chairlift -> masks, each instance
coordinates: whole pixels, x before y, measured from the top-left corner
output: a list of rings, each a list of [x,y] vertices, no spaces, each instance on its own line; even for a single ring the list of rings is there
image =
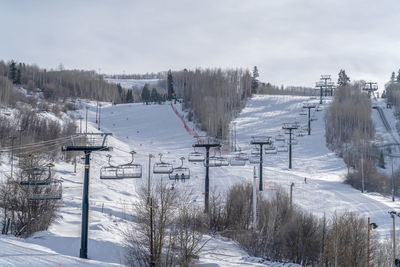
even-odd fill
[[[268,144],[264,146],[264,150],[275,150],[275,145],[273,144]]]
[[[221,166],[229,166],[229,160],[227,158],[220,156],[219,159]]]
[[[312,121],[316,121],[317,119],[318,118],[314,115],[312,115],[310,119]]]
[[[229,166],[229,162],[228,158],[222,156],[221,150],[219,150],[219,154],[221,154],[215,158],[219,161],[220,166]]]
[[[298,131],[296,134],[296,136],[301,137],[305,136],[305,133],[302,131]]]
[[[20,182],[20,185],[25,186],[27,186],[27,199],[30,200],[57,200],[62,199],[62,184],[60,180],[50,179],[49,180],[27,181]]]
[[[275,136],[275,140],[278,141],[285,141],[285,136],[283,134],[279,134]]]
[[[117,179],[136,178],[141,178],[142,176],[142,165],[133,163],[134,161],[134,154],[136,154],[136,152],[134,151],[129,152],[131,153],[132,158],[131,162],[126,164],[120,165],[117,168]]]
[[[199,152],[198,153],[195,149],[193,152],[189,153],[188,160],[190,162],[203,162],[205,159],[205,157],[203,153]]]
[[[246,161],[250,159],[249,158],[246,153],[237,153],[235,157],[231,158],[230,163],[231,166],[244,166],[246,165]]]
[[[286,145],[282,145],[277,147],[277,152],[288,152],[288,147]]]
[[[298,143],[297,139],[292,139],[290,143],[290,141],[289,139],[288,144],[291,143],[292,145],[297,145]]]
[[[303,110],[298,114],[301,115],[307,115],[308,114],[307,111]]]
[[[250,156],[249,160],[250,164],[259,164],[260,162],[260,156],[253,155],[251,156]]]
[[[260,149],[258,147],[254,147],[251,151],[251,155],[255,155],[255,156],[260,154]]]
[[[208,167],[221,167],[221,162],[219,158],[215,155],[216,153],[214,149],[214,155],[210,157],[209,158]],[[206,161],[204,161],[204,166],[207,167],[206,165]]]
[[[117,171],[118,167],[116,166],[111,165],[110,160],[112,156],[109,154],[107,155],[108,159],[108,162],[109,166],[105,166],[101,167],[100,172],[100,179],[118,179],[117,175]]]
[[[49,179],[50,175],[50,173],[49,169],[45,168],[35,167],[31,168],[25,169],[22,171],[22,176],[28,177],[28,180],[35,179],[33,178],[45,176],[46,172]]]
[[[275,148],[271,150],[265,150],[265,154],[277,154],[277,150]]]
[[[169,179],[174,180],[180,180],[184,181],[185,180],[190,179],[190,169],[186,167],[183,167],[183,160],[186,158],[182,157],[181,158],[181,166],[176,168],[173,168],[172,172],[169,175]]]
[[[162,153],[159,154],[160,158],[160,162],[155,163],[153,166],[153,173],[156,174],[170,174],[172,172],[173,168],[172,164],[171,163],[167,163],[162,161]]]

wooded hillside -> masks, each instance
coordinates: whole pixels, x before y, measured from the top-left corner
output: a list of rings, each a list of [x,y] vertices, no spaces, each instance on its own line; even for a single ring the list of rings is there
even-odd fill
[[[229,135],[229,124],[232,118],[236,116],[245,105],[247,98],[251,96],[251,84],[252,78],[249,70],[235,69],[229,69],[225,70],[219,69],[206,69],[186,70],[173,73],[173,78],[174,86],[177,96],[183,98],[184,107],[189,113],[189,120],[194,120],[202,130],[207,131],[209,136],[225,138]]]

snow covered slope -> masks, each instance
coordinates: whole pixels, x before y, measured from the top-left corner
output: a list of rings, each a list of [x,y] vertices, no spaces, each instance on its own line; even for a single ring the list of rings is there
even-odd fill
[[[107,165],[106,151],[93,153],[91,159],[89,233],[88,252],[89,258],[105,265],[117,265],[123,262],[123,235],[121,231],[126,227],[131,208],[131,203],[136,197],[138,188],[147,182],[149,152],[155,155],[161,152],[164,154],[163,160],[173,163],[175,167],[180,165],[180,156],[187,157],[195,140],[184,127],[181,120],[168,104],[160,105],[126,104],[114,106],[107,104],[101,109],[101,131],[114,133],[108,144],[113,147],[111,162],[115,165],[130,162],[130,151],[134,150],[138,153],[134,161],[143,165],[143,178],[114,181],[99,179],[100,168]],[[317,120],[312,122],[312,132],[310,136],[298,137],[298,144],[293,149],[293,169],[288,169],[288,152],[264,156],[264,180],[268,186],[263,193],[268,194],[274,190],[274,185],[279,185],[286,189],[294,182],[294,203],[304,209],[320,216],[325,213],[328,217],[337,211],[355,211],[377,223],[383,236],[389,233],[392,218],[386,213],[393,208],[399,208],[397,204],[393,204],[385,198],[375,194],[363,194],[342,182],[344,175],[347,171],[343,161],[325,147],[323,115],[325,110],[315,113]],[[64,163],[56,165],[58,177],[64,181],[63,207],[60,212],[60,216],[47,232],[38,233],[25,241],[10,239],[3,239],[4,243],[1,247],[11,243],[9,250],[14,251],[12,244],[38,250],[37,254],[54,253],[56,258],[64,259],[66,263],[79,254],[83,166],[80,160],[77,174],[73,173],[73,165]],[[249,144],[252,135],[276,135],[281,132],[282,123],[297,121],[302,125],[306,125],[306,116],[299,115],[303,103],[311,101],[308,97],[288,96],[256,96],[249,100],[246,107],[235,121],[237,126],[237,141],[243,151],[250,152],[251,148]],[[199,266],[266,266],[265,264],[250,262],[246,258],[246,253],[233,243],[222,239],[214,239],[200,256]],[[216,191],[225,191],[234,183],[253,180],[253,166],[249,164],[243,167],[222,167],[210,169],[210,189]],[[179,190],[192,190],[195,195],[195,202],[199,205],[203,205],[204,179],[205,171],[202,164],[189,163],[186,159],[184,164],[191,169],[192,178],[184,183],[180,182],[174,185]],[[95,103],[89,103],[89,132],[97,132],[94,122],[95,118]],[[19,258],[0,257],[0,264],[19,264]],[[152,175],[153,180],[163,179],[168,183],[174,183],[164,175]],[[27,258],[27,263],[35,264],[35,257]],[[181,107],[177,104],[177,110],[181,112]],[[192,129],[194,125],[188,124],[188,128]],[[151,159],[153,163],[159,159]],[[307,176],[307,183],[303,182]]]

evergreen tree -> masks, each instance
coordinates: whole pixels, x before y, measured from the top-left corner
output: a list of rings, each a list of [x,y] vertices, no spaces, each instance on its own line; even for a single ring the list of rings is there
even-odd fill
[[[379,167],[384,169],[385,167],[384,155],[382,151],[380,153],[378,165]]]
[[[154,102],[158,102],[159,100],[159,96],[157,91],[156,88],[153,88],[151,92],[151,101]]]
[[[338,85],[341,86],[346,86],[350,80],[350,79],[345,72],[345,70],[343,69],[341,69],[338,75],[339,76],[338,81]]]
[[[168,94],[168,100],[170,100],[174,98],[175,98],[175,94],[174,90],[173,79],[171,70],[169,70],[168,73],[167,78]]]
[[[17,76],[17,72],[16,63],[12,60],[9,66],[9,77],[11,81],[15,84],[16,82]]]
[[[148,105],[150,100],[150,92],[148,84],[145,84],[142,90],[141,96],[142,100],[142,101],[146,103],[146,105]]]
[[[395,82],[396,81],[396,77],[395,72],[392,72],[390,80],[391,82]]]
[[[123,100],[123,90],[120,84],[118,82],[117,86],[117,90],[121,100],[122,98]]]
[[[257,66],[254,66],[253,73],[251,88],[252,88],[252,93],[257,93],[258,85],[258,79],[259,75],[258,71]]]
[[[400,82],[400,69],[399,69],[397,77],[397,82]]]
[[[15,84],[21,84],[21,70],[19,67],[17,70],[16,80],[15,78]]]
[[[133,98],[133,94],[132,90],[128,90],[126,96],[126,102],[128,103],[132,103],[134,99]]]

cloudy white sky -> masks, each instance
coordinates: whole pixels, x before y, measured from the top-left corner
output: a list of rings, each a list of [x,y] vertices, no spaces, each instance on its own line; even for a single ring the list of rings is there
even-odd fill
[[[149,1],[131,0],[122,1],[100,0],[28,1],[0,0],[1,41],[0,46],[0,59],[31,63],[47,68],[55,68],[61,63],[67,68],[92,69],[106,73],[135,73],[156,72],[170,69],[179,70],[184,68],[207,67],[251,68],[258,65],[261,80],[276,84],[313,86],[321,74],[332,74],[336,81],[339,69],[344,68],[352,80],[359,79],[377,81],[380,86],[389,79],[391,72],[400,69],[400,0],[394,0],[204,0],[181,1],[171,0]]]

